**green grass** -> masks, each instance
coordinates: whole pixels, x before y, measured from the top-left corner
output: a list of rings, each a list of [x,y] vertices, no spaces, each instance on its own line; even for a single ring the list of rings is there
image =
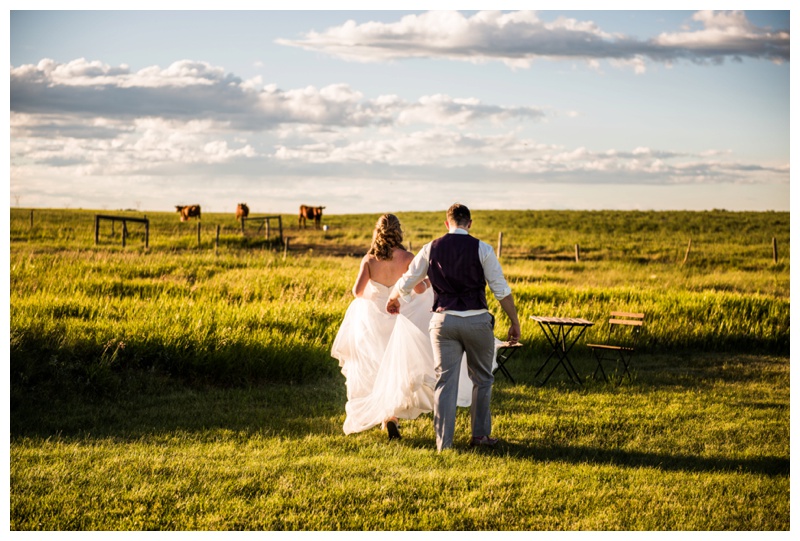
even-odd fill
[[[757,356],[695,356],[692,372],[670,369],[682,360],[669,357],[643,357],[634,384],[617,387],[589,383],[584,391],[562,384],[540,387],[497,380],[493,403],[495,434],[504,439],[499,449],[485,452],[467,449],[468,413],[460,409],[455,450],[436,454],[430,415],[402,424],[403,439],[390,444],[378,429],[351,436],[342,435],[344,392],[342,379],[298,386],[280,385],[240,389],[162,389],[160,393],[129,394],[112,401],[67,401],[27,416],[12,416],[11,529],[102,530],[341,530],[427,529],[488,530],[789,530],[789,359]],[[511,361],[515,375],[524,381],[529,372],[522,363]]]
[[[297,230],[295,216],[283,217],[291,249],[286,253],[254,228],[243,238],[232,215],[204,214],[199,248],[195,223],[179,224],[176,213],[151,213],[150,247],[134,231],[123,250],[118,230],[103,230],[99,246],[94,246],[94,211],[36,209],[32,228],[29,211],[12,208],[10,240],[11,530],[789,530],[789,213],[513,212],[475,211],[475,234],[493,244],[503,231],[503,267],[514,290],[523,325],[523,349],[508,365],[518,384],[498,376],[493,397],[494,433],[503,440],[499,450],[473,451],[467,447],[469,412],[459,411],[455,450],[436,454],[430,414],[402,424],[403,440],[389,444],[377,429],[344,437],[344,382],[329,349],[351,297],[349,291],[377,215],[326,216],[330,231]],[[559,372],[543,387],[533,385],[535,371],[548,347],[531,314],[577,316],[597,321],[585,340],[599,339],[605,329],[601,322],[612,309],[646,312],[646,330],[631,381],[617,387],[587,379],[581,389]],[[413,250],[440,233],[440,213],[399,213]],[[584,348],[573,356],[580,375],[589,376],[595,367]],[[500,337],[508,324],[492,299]],[[772,262],[771,238],[777,238],[780,260]],[[220,246],[214,247],[214,225],[221,225]],[[574,244],[581,244],[581,262],[574,262]],[[682,265],[689,238],[693,249]]]

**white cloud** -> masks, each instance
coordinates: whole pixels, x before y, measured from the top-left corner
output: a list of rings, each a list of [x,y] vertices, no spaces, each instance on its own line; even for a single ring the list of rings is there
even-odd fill
[[[81,59],[64,64],[46,58],[37,64],[10,68],[11,112],[19,114],[57,114],[61,116],[131,118],[156,117],[188,121],[199,116],[226,124],[232,129],[255,131],[272,130],[284,124],[312,124],[324,126],[360,126],[400,124],[462,124],[482,120],[501,123],[512,119],[537,120],[546,115],[542,110],[531,107],[507,107],[483,104],[473,98],[455,98],[439,95],[423,97],[416,103],[409,103],[393,95],[381,96],[371,101],[346,84],[283,90],[274,85],[263,86],[258,79],[245,81],[207,63],[185,60],[174,63],[167,68],[149,67],[134,73],[124,66],[114,67]]]
[[[677,152],[638,147],[628,151],[614,149],[598,152],[581,147],[572,150],[553,153],[545,151],[532,156],[506,156],[501,160],[494,160],[487,166],[495,171],[525,175],[546,175],[544,179],[557,177],[588,183],[609,183],[680,184],[702,182],[716,183],[721,182],[776,182],[789,183],[789,165],[773,166],[707,159],[726,153],[715,150],[710,150],[694,153]]]
[[[76,129],[66,130],[66,135],[51,127],[61,122],[74,126],[74,120],[50,119],[48,135],[36,130],[36,119],[28,115],[12,115],[11,163],[26,163],[71,170],[78,176],[101,174],[135,174],[159,168],[167,164],[173,167],[182,164],[210,164],[226,162],[239,158],[252,158],[257,156],[252,145],[239,143],[234,147],[220,135],[219,127],[212,121],[195,121],[183,122],[153,118],[138,119],[123,129],[116,130],[114,137],[91,137],[92,127],[114,125],[115,121],[99,118],[88,121],[86,131],[81,138],[73,136]]]
[[[498,124],[513,119],[529,119],[536,120],[544,117],[545,113],[540,109],[532,107],[504,107],[481,104],[479,100],[473,99],[455,99],[445,95],[439,94],[431,96],[425,96],[419,99],[418,103],[405,106],[398,116],[398,123],[402,125],[427,123],[439,125],[467,124],[471,122],[486,119]]]
[[[472,62],[500,61],[512,68],[529,68],[535,59],[583,59],[596,69],[600,59],[608,60],[615,66],[628,66],[638,73],[646,71],[645,59],[667,63],[680,59],[688,59],[695,62],[721,62],[725,59],[749,57],[781,61],[789,61],[789,29],[776,31],[757,27],[750,23],[742,12],[698,12],[692,18],[703,25],[702,29],[662,34],[651,40],[642,40],[616,33],[605,32],[592,22],[561,17],[549,23],[543,21],[532,11],[520,11],[505,13],[498,11],[481,11],[469,17],[454,11],[431,11],[418,15],[408,15],[393,23],[368,22],[359,24],[352,20],[321,32],[310,32],[301,39],[277,39],[276,43],[322,52],[345,59],[363,62],[379,62],[410,58],[442,58]]]
[[[17,69],[12,69],[12,76],[22,79],[45,81],[49,84],[71,86],[92,86],[105,85],[123,88],[140,87],[175,87],[194,86],[199,84],[210,85],[217,81],[223,80],[225,75],[221,68],[215,68],[207,63],[185,60],[173,63],[167,69],[161,69],[156,66],[145,68],[133,74],[125,64],[118,67],[112,67],[97,61],[91,61],[81,58],[62,64],[50,59],[43,59],[35,66],[27,65]]]
[[[675,58],[686,57],[696,61],[720,61],[726,57],[737,58],[748,57],[769,59],[775,61],[789,61],[790,34],[788,29],[776,31],[757,27],[748,21],[744,13],[740,11],[717,12],[709,11],[699,11],[693,15],[693,19],[703,25],[702,30],[671,33],[663,33],[653,40],[653,43]]]
[[[164,69],[149,67],[134,73],[125,66],[115,67],[82,59],[62,64],[46,59],[36,64],[11,68],[11,162],[19,180],[26,165],[57,169],[66,176],[172,174],[180,167],[195,167],[229,163],[243,167],[243,161],[275,160],[293,167],[325,163],[399,164],[414,167],[440,159],[442,155],[469,157],[470,150],[487,147],[479,141],[468,144],[472,136],[446,132],[451,150],[444,152],[439,132],[422,130],[410,135],[397,132],[395,128],[432,125],[464,127],[471,123],[486,122],[499,126],[510,121],[537,121],[546,113],[533,107],[509,107],[485,104],[476,99],[434,95],[410,103],[393,94],[370,100],[346,84],[283,90],[274,85],[263,86],[258,80],[244,81],[204,62],[179,61]],[[284,141],[270,158],[260,149],[270,148],[276,139]]]
[[[355,163],[382,164],[390,166],[430,166],[454,168],[478,164],[499,154],[519,154],[554,147],[518,138],[513,134],[490,136],[436,128],[429,130],[410,133],[393,132],[384,134],[380,137],[368,136],[356,141],[320,142],[291,147],[287,145],[277,145],[274,157],[280,160],[298,160],[312,163],[325,164],[336,163],[340,164]]]
[[[358,140],[324,140],[295,146],[284,144],[276,146],[273,157],[281,162],[347,166],[369,164],[374,175],[388,174],[389,168],[403,167],[406,175],[415,169],[435,168],[441,175],[460,174],[466,167],[493,174],[493,178],[526,179],[537,183],[558,179],[563,182],[600,183],[645,183],[746,182],[788,182],[789,166],[769,166],[719,160],[720,156],[728,153],[711,149],[692,153],[639,147],[629,150],[614,149],[595,151],[582,147],[567,149],[517,137],[514,133],[490,136],[438,128],[405,134],[394,132],[387,134],[366,136]]]

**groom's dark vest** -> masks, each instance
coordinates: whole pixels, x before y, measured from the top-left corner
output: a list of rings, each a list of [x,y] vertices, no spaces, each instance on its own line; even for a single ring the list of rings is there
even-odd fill
[[[441,312],[447,310],[462,311],[484,309],[488,308],[485,293],[486,281],[479,255],[479,240],[469,235],[450,233],[433,241],[431,245],[428,274],[434,290],[433,312]]]

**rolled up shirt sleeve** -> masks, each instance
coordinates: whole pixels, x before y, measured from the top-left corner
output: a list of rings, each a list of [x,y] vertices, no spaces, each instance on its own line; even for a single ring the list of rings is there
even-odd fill
[[[511,294],[511,290],[503,274],[502,268],[491,246],[481,241],[479,251],[481,263],[483,267],[485,277],[489,288],[497,300],[501,300]]]
[[[430,243],[423,246],[419,253],[413,259],[407,270],[396,283],[396,287],[400,295],[400,298],[405,302],[409,302],[411,294],[415,286],[426,277],[429,265],[430,247]]]

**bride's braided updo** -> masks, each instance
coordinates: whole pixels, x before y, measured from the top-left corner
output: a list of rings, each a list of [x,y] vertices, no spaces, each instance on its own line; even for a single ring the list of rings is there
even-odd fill
[[[379,260],[391,260],[394,247],[405,248],[402,244],[403,236],[400,222],[398,218],[392,214],[384,214],[377,221],[373,234],[373,240],[368,254],[373,255]]]

